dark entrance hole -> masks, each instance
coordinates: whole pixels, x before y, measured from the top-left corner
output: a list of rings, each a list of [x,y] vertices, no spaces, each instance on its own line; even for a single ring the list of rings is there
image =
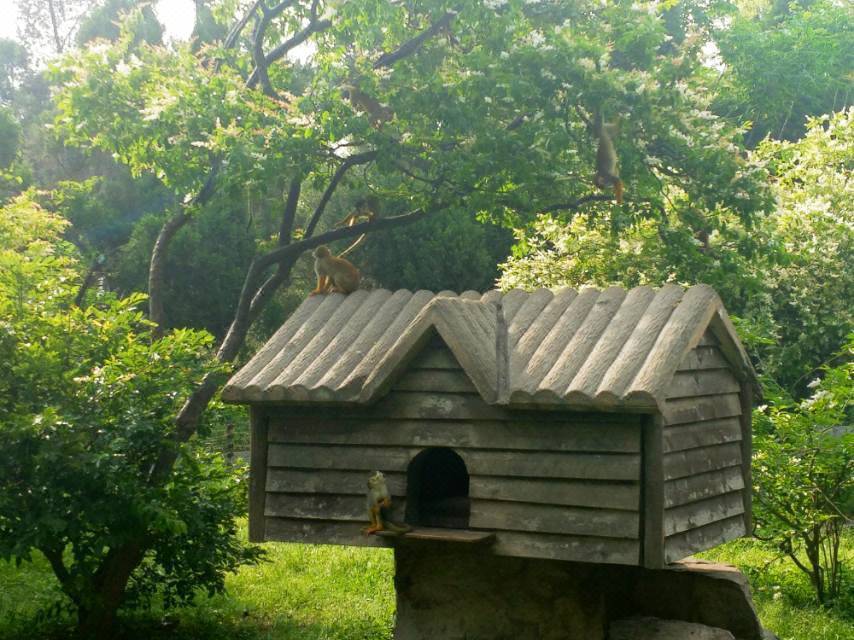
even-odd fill
[[[469,527],[470,506],[469,499],[469,476],[464,462],[460,456],[449,448],[432,448],[420,452],[409,464],[407,475],[407,500],[406,519],[409,524],[420,526],[464,529]]]

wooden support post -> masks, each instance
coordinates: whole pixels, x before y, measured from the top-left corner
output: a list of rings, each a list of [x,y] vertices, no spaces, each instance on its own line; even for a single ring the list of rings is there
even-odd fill
[[[225,435],[225,459],[228,466],[232,466],[234,461],[234,433],[235,427],[233,421],[226,424]]]
[[[742,433],[741,445],[742,469],[744,481],[743,498],[745,531],[748,536],[752,535],[752,421],[753,393],[749,382],[743,382],[741,386],[740,397],[742,412],[740,418]]]
[[[249,521],[249,541],[254,542],[263,542],[265,538],[265,510],[268,439],[268,417],[262,408],[250,407],[251,436],[250,445]]]
[[[663,432],[663,419],[660,415],[644,416],[641,424],[642,432],[642,501],[641,505],[642,562],[644,567],[654,569],[664,567],[664,529],[663,525],[664,509]]]

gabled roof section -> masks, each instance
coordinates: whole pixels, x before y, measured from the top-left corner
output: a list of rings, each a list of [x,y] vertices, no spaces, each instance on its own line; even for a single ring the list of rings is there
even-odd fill
[[[683,358],[709,329],[719,340],[721,349],[739,379],[755,384],[755,374],[717,294],[705,284],[689,288],[667,285],[657,290],[642,286],[629,291],[616,287],[604,289],[518,291],[456,294],[452,292],[358,291],[350,295],[332,294],[308,298],[269,341],[228,383],[222,393],[223,400],[242,403],[275,402],[369,404],[379,399],[435,331],[448,346],[485,401],[500,405],[655,411],[663,405],[669,383]]]

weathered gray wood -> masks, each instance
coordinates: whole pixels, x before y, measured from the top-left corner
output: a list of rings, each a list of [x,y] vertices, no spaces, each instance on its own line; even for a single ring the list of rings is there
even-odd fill
[[[414,358],[410,365],[410,369],[414,370],[425,369],[438,369],[461,370],[461,366],[451,352],[443,342],[438,341],[438,345],[432,342]]]
[[[511,324],[516,314],[530,296],[528,292],[518,289],[513,289],[502,296],[501,302],[504,313],[505,321],[508,325]]]
[[[691,529],[695,529],[711,523],[727,519],[731,517],[743,514],[743,503],[741,492],[737,491],[665,510],[664,527],[666,536],[671,536]]]
[[[471,475],[487,475],[601,480],[617,480],[638,481],[640,472],[640,456],[636,454],[587,454],[544,452],[533,455],[529,452],[511,452],[462,449],[458,451],[463,458]]]
[[[692,371],[712,369],[726,369],[731,367],[728,361],[723,355],[718,347],[714,346],[698,346],[688,352],[678,366],[678,371]]]
[[[269,441],[280,443],[419,446],[441,446],[471,448],[493,448],[556,451],[636,453],[640,451],[640,426],[603,416],[600,423],[586,417],[578,422],[572,421],[572,416],[562,415],[568,422],[532,422],[525,420],[514,422],[490,421],[368,420],[323,417],[291,417],[284,421],[271,418]]]
[[[761,388],[749,357],[739,339],[735,328],[730,319],[721,308],[712,319],[708,330],[717,338],[719,348],[730,364],[736,376],[740,380],[748,383],[753,391],[761,394]]]
[[[725,520],[719,521],[667,538],[665,542],[665,562],[670,563],[675,562],[695,553],[712,548],[730,540],[743,536],[746,532],[742,514]]]
[[[367,511],[366,498],[362,496],[315,494],[310,495],[302,494],[268,493],[266,501],[265,516],[343,521],[358,521],[367,524],[370,519]],[[393,500],[389,513],[390,517],[394,520],[402,520],[405,513],[405,500]]]
[[[689,423],[664,428],[664,452],[666,453],[700,447],[742,441],[742,428],[738,417],[732,417],[718,420]]]
[[[331,370],[341,365],[342,356],[346,353],[349,347],[358,340],[362,328],[369,324],[372,319],[376,319],[382,309],[391,296],[391,291],[379,290],[360,297],[361,291],[353,293],[341,307],[346,315],[340,316],[340,323],[334,327],[330,321],[318,335],[289,365],[286,374],[277,378],[274,384],[283,386],[311,388]],[[335,319],[339,318],[337,313]]]
[[[471,499],[470,526],[475,529],[520,531],[574,535],[585,535],[637,539],[639,531],[639,516],[636,512],[567,507],[548,505],[479,500]]]
[[[706,447],[671,453],[664,455],[664,477],[666,481],[738,465],[742,464],[740,443],[736,442],[710,447]]]
[[[698,285],[688,289],[662,329],[647,356],[644,365],[627,390],[628,395],[647,396],[657,398],[670,388],[666,376],[676,369],[687,351],[696,345],[719,304],[719,298],[712,288],[705,285]]]
[[[409,370],[397,382],[392,385],[392,390],[449,393],[477,393],[477,389],[464,372],[451,370]]]
[[[677,372],[667,387],[667,395],[668,399],[738,393],[741,385],[729,369],[712,369],[703,371],[683,372]]]
[[[583,323],[599,297],[599,292],[594,289],[586,289],[576,296],[567,291],[566,296],[561,297],[562,292],[556,296],[554,302],[561,298],[560,303],[568,305],[549,327],[545,327],[538,321],[520,341],[519,348],[511,355],[510,368],[510,375],[515,390],[510,399],[512,403],[518,394],[523,398],[537,391],[542,380],[552,368],[560,356],[565,345]],[[543,336],[539,344],[533,344],[533,338]],[[529,350],[531,355],[525,355]],[[545,336],[541,333],[546,330]]]
[[[612,538],[582,537],[526,533],[502,532],[496,535],[496,541],[490,548],[490,552],[500,555],[569,561],[625,564],[637,564],[639,559],[639,542],[635,540]]]
[[[502,298],[502,292],[496,289],[494,289],[484,293],[479,300],[483,303],[489,303],[496,304],[500,302]]]
[[[562,352],[540,384],[540,389],[549,391],[559,396],[563,396],[582,366],[588,361],[588,357],[611,322],[613,317],[627,295],[625,290],[619,287],[610,287],[600,294],[595,304],[571,338],[565,345]]]
[[[366,499],[358,496],[324,495],[311,495],[272,493],[267,496],[265,516],[294,518],[298,519],[302,518],[340,521],[355,521],[367,523],[369,519],[366,506]]]
[[[753,392],[751,382],[745,381],[742,385],[740,396],[742,411],[741,420],[742,438],[741,443],[742,465],[741,471],[744,478],[745,488],[742,493],[744,506],[744,520],[746,532],[752,531],[752,426]]]
[[[398,419],[430,419],[499,420],[508,418],[508,414],[504,409],[488,405],[477,395],[445,394],[410,392],[395,392],[379,400],[372,410],[374,416]]]
[[[224,395],[232,391],[236,392],[242,387],[247,384],[262,370],[268,365],[300,328],[303,324],[317,309],[324,300],[319,297],[314,297],[303,302],[294,313],[240,371],[231,378],[223,391]]]
[[[577,292],[570,288],[561,288],[553,297],[542,311],[519,336],[514,336],[515,342],[511,340],[509,344],[513,348],[511,352],[511,369],[515,370],[529,362],[534,353],[550,333],[558,321],[564,314],[571,303],[577,297]]]
[[[615,483],[545,479],[480,476],[472,476],[470,480],[470,497],[476,498],[516,502],[522,502],[610,509],[639,510],[640,490],[638,483]]]
[[[745,486],[741,467],[735,466],[720,470],[665,482],[665,509],[693,502],[718,495],[742,490]]]
[[[719,346],[719,341],[712,331],[708,330],[703,333],[703,334],[698,342],[698,346]]]
[[[590,353],[584,360],[565,391],[570,397],[575,393],[587,397],[595,396],[600,384],[636,327],[655,295],[651,287],[638,287],[633,289],[620,301],[618,310],[610,317],[604,330]],[[576,335],[581,337],[584,327]],[[593,314],[587,320],[592,320]]]
[[[315,469],[309,470],[278,468],[269,468],[267,472],[266,491],[274,492],[367,495],[367,479],[372,472],[356,471],[340,471]],[[394,497],[403,497],[406,493],[406,476],[402,473],[384,473],[390,494]]]
[[[741,404],[738,394],[726,394],[722,395],[669,400],[664,404],[663,415],[667,424],[672,425],[737,416],[741,414]]]
[[[250,407],[250,466],[251,470],[249,486],[248,527],[249,540],[253,542],[263,542],[265,538],[264,526],[265,490],[268,454],[267,431],[268,424],[264,411],[256,407]]]
[[[540,289],[529,294],[523,305],[510,321],[508,320],[505,312],[505,319],[508,329],[508,347],[514,347],[536,319],[540,316],[543,311],[554,298],[554,294],[550,291],[546,289]]]
[[[289,343],[282,352],[290,354],[286,361],[282,356],[273,361],[279,365],[278,374],[272,380],[268,379],[265,397],[274,400],[284,398],[288,389],[295,378],[321,355],[329,344],[342,330],[370,295],[367,290],[360,290],[344,297],[344,299],[320,327],[316,328],[310,340],[304,343],[300,342],[300,349],[292,351],[293,343]],[[257,385],[259,391],[262,390],[257,380],[253,380],[252,385],[253,390]]]
[[[436,297],[420,312],[369,375],[359,396],[359,402],[369,403],[382,396],[388,387],[405,369],[408,363],[426,343],[434,329],[442,337],[478,390],[481,397],[492,403],[498,398],[497,379],[497,353],[495,349],[498,319],[497,307],[467,300]]]
[[[495,541],[495,534],[491,532],[483,532],[467,530],[417,527],[403,534],[387,531],[379,531],[375,535],[387,538],[391,541],[412,540],[438,542],[469,545],[489,545]]]
[[[670,284],[659,289],[654,298],[649,304],[640,320],[600,383],[600,389],[609,390],[615,398],[622,396],[643,365],[658,335],[684,294],[682,287]]]
[[[660,568],[663,564],[664,534],[663,518],[664,502],[664,473],[662,459],[662,419],[658,416],[645,418],[643,425],[643,441],[642,448],[643,454],[642,515],[643,533],[642,560],[645,567],[652,569]]]
[[[420,449],[364,447],[293,445],[269,444],[269,466],[274,467],[285,467],[293,469],[327,469],[369,471],[373,470],[405,472],[408,464]]]
[[[362,532],[366,523],[352,522],[341,522],[301,519],[292,519],[272,517],[266,517],[267,540],[319,544],[333,544],[353,546],[388,547],[390,543],[384,538],[372,535],[366,535]]]
[[[374,343],[358,362],[340,385],[341,393],[349,391],[357,393],[361,390],[362,386],[404,331],[432,298],[433,293],[421,290],[414,293],[393,319],[391,323],[373,336]]]
[[[533,455],[529,452],[479,450],[475,449],[457,449],[471,475],[487,475],[566,478],[601,480],[635,480],[639,478],[640,456],[636,454],[606,454],[543,452]],[[423,449],[397,447],[325,446],[269,444],[269,465],[273,467],[284,467],[297,469],[380,470],[384,472],[404,472],[412,458]]]

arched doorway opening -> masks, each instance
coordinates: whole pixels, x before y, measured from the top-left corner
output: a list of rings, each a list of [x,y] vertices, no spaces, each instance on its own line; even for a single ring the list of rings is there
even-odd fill
[[[469,493],[469,475],[463,459],[450,448],[439,447],[427,449],[421,452],[410,462],[407,472],[407,488],[406,521],[414,526],[466,529],[469,525],[470,508]]]

